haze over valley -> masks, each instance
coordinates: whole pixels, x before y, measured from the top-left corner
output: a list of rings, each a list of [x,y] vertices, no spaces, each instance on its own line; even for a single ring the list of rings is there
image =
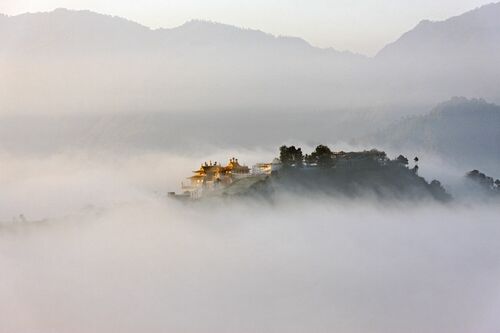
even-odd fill
[[[56,9],[52,11],[0,16],[0,269],[0,332],[241,332],[450,333],[495,332],[500,330],[500,220],[500,3],[492,3],[441,21],[424,20],[371,56],[314,46],[300,37],[278,36],[257,30],[203,20],[192,20],[174,28],[150,28],[127,19],[86,10]]]

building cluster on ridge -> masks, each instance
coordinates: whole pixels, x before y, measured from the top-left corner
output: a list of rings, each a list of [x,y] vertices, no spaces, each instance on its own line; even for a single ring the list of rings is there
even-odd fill
[[[193,171],[193,175],[187,178],[187,182],[182,184],[183,196],[195,199],[200,197],[204,193],[228,186],[241,179],[253,177],[259,177],[263,175],[268,175],[280,168],[281,164],[279,160],[275,159],[270,163],[257,163],[251,169],[247,166],[239,163],[238,159],[233,157],[229,161],[226,167],[219,163],[210,161],[202,163],[197,171]]]
[[[232,195],[243,192],[257,182],[262,180],[282,168],[295,174],[295,177],[302,177],[300,173],[293,172],[301,170],[308,173],[318,170],[325,170],[330,169],[336,172],[362,172],[373,169],[379,170],[379,167],[387,167],[395,163],[407,167],[408,159],[401,155],[393,161],[388,158],[385,152],[374,149],[357,152],[332,151],[328,146],[320,145],[310,154],[304,155],[300,147],[290,146],[280,146],[280,156],[269,163],[256,163],[251,169],[247,166],[240,164],[237,158],[230,158],[226,165],[211,161],[202,163],[182,185],[182,193],[178,195],[171,191],[168,195],[181,199],[197,199],[207,196],[219,196]],[[415,165],[412,170],[416,174],[418,170],[418,158],[414,158]]]

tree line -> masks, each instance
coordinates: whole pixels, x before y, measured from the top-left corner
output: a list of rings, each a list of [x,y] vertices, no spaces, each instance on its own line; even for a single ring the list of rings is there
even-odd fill
[[[328,146],[322,144],[317,146],[311,154],[303,154],[302,149],[299,147],[282,145],[280,148],[280,155],[279,159],[284,167],[303,167],[304,165],[311,166],[316,166],[320,168],[329,168],[333,167],[338,156],[344,156],[348,158],[356,157],[360,158],[371,158],[381,160],[388,160],[385,152],[379,151],[374,149],[369,151],[345,153],[345,152],[334,153]],[[400,165],[408,166],[409,162],[408,158],[400,154],[395,160]],[[414,171],[418,171],[418,166],[419,158],[415,156],[414,160],[415,164]]]

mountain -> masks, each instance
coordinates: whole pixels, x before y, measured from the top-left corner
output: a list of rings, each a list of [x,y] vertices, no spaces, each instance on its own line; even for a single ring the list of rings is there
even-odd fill
[[[268,48],[275,50],[283,49],[293,52],[308,52],[325,53],[331,56],[347,57],[356,55],[345,52],[337,52],[331,49],[319,49],[313,47],[305,41],[299,38],[281,36],[277,37],[257,30],[243,29],[228,25],[200,20],[192,20],[176,28],[154,30],[123,18],[100,14],[89,11],[76,11],[59,8],[51,12],[26,14],[10,17],[3,15],[0,21],[2,27],[0,34],[4,42],[1,51],[5,54],[9,53],[22,55],[29,51],[39,54],[49,54],[54,51],[75,52],[87,51],[98,52],[145,52],[160,51],[170,48],[187,47]]]
[[[243,105],[250,109],[264,109],[322,107],[333,104],[337,97],[332,96],[333,83],[366,61],[364,57],[344,52],[316,48],[299,38],[277,37],[255,30],[245,29],[204,21],[191,21],[177,28],[153,30],[127,20],[86,11],[74,11],[59,9],[52,12],[2,17],[0,33],[0,67],[5,84],[0,95],[0,110],[70,111],[101,112],[105,110],[137,111],[214,110],[233,110]]]
[[[439,104],[430,114],[420,116],[408,117],[389,126],[367,141],[378,144],[383,147],[404,151],[430,152],[438,155],[450,162],[458,162],[464,167],[494,170],[494,174],[498,174],[498,165],[500,165],[500,106],[488,103],[479,99],[469,99],[456,97],[447,102]]]
[[[60,52],[66,53],[87,51],[88,52],[111,51],[109,50],[124,51],[125,47],[137,43],[145,43],[149,42],[146,37],[151,29],[121,18],[97,14],[89,11],[72,11],[64,9],[57,9],[52,12],[46,13],[25,14],[9,17],[4,16],[1,23],[0,35],[2,39],[1,56],[28,56],[55,55]]]
[[[402,35],[397,41],[384,47],[375,57],[374,62],[378,70],[380,84],[386,87],[390,87],[393,95],[405,95],[414,101],[425,100],[437,102],[453,96],[460,96],[481,97],[499,104],[500,100],[496,87],[500,85],[500,67],[497,62],[500,57],[500,3],[493,3],[441,22],[422,21],[412,30]]]
[[[274,36],[257,30],[243,29],[218,23],[194,20],[172,29],[152,29],[125,19],[91,12],[60,9],[50,12],[0,17],[0,73],[0,114],[142,113],[146,112],[216,114],[247,115],[265,122],[270,114],[292,114],[318,112],[331,112],[330,118],[339,125],[345,114],[363,112],[402,114],[423,110],[453,96],[480,97],[500,104],[499,37],[500,4],[491,4],[442,22],[424,22],[381,51],[375,58],[369,58],[347,52],[316,48],[299,38]],[[226,116],[218,116],[217,121],[224,127]],[[244,126],[243,122],[237,122],[236,132]]]
[[[377,58],[394,59],[405,59],[409,61],[414,61],[431,58],[448,61],[452,58],[470,58],[474,61],[479,61],[484,56],[497,57],[500,51],[500,3],[493,3],[441,22],[434,22],[427,20],[422,21],[412,30],[404,34],[395,42],[386,46],[378,53]]]

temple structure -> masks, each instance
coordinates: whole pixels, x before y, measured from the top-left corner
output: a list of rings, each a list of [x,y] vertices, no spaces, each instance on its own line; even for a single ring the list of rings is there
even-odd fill
[[[255,164],[252,168],[252,173],[257,175],[258,174],[264,174],[269,175],[274,171],[278,171],[281,167],[281,163],[279,159],[275,158],[271,163],[259,163]]]
[[[237,192],[267,177],[273,172],[281,168],[281,163],[278,159],[274,159],[271,163],[259,163],[254,165],[251,171],[248,166],[240,164],[237,158],[231,158],[226,166],[216,162],[206,162],[200,165],[199,169],[193,171],[193,175],[187,178],[187,181],[182,183],[182,194],[177,194],[174,192],[169,192],[169,196],[180,199],[198,199],[202,197],[221,194],[222,193]]]
[[[189,192],[191,197],[196,198],[200,196],[202,191],[207,190],[214,190],[221,186],[226,186],[232,183],[233,181],[250,176],[250,170],[247,166],[239,164],[238,159],[232,157],[226,167],[216,162],[212,163],[212,162],[202,164],[198,170],[193,171],[194,175],[188,178],[188,184],[181,184],[184,191]]]

